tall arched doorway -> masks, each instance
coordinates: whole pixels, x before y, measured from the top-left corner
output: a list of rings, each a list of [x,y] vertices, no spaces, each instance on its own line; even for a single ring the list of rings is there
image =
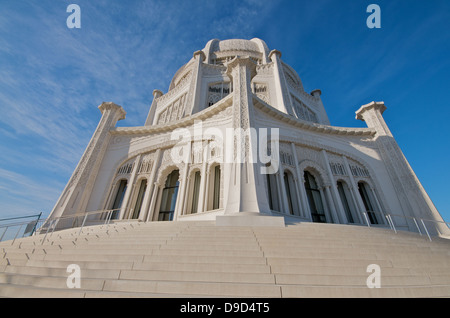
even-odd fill
[[[134,219],[138,219],[141,211],[144,198],[147,187],[147,179],[142,179],[139,184],[138,192],[134,208],[132,212],[131,218]]]
[[[351,195],[347,185],[345,182],[341,180],[337,182],[337,188],[344,212],[345,212],[348,223],[357,223],[354,221],[358,220],[354,217],[355,212],[354,211],[353,206],[351,203]]]
[[[119,217],[122,204],[125,194],[127,187],[127,179],[123,179],[118,182],[118,186],[115,198],[111,207],[112,212],[111,219],[116,219]]]
[[[358,185],[358,189],[365,208],[366,212],[371,224],[377,224],[379,223],[376,216],[374,208],[374,204],[372,203],[372,199],[369,193],[367,184],[363,182],[359,182]]]
[[[167,177],[165,184],[165,186],[162,191],[161,202],[158,217],[158,221],[169,221],[173,220],[174,212],[177,199],[179,184],[179,170],[173,170]]]
[[[296,186],[294,178],[291,172],[287,170],[284,171],[284,176],[283,178],[285,186],[289,214],[294,215],[298,215],[300,214],[298,200],[296,192]]]
[[[312,218],[313,222],[325,223],[327,222],[325,214],[324,206],[322,200],[321,194],[316,180],[314,176],[308,171],[305,171],[304,174],[305,184],[305,188],[307,195],[308,200]]]
[[[197,213],[198,211],[199,200],[200,192],[200,188],[201,178],[200,171],[196,171],[191,174],[191,179],[189,183],[189,194],[190,194],[188,199],[190,203],[190,205],[188,213],[193,214]]]

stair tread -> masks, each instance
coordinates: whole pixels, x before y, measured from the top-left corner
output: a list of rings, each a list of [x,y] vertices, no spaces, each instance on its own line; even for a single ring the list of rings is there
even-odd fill
[[[430,242],[427,237],[412,233],[400,232],[396,234],[389,229],[369,228],[361,226],[303,223],[282,228],[268,227],[216,227],[213,222],[119,222],[105,226],[91,226],[83,228],[82,233],[77,229],[58,231],[48,235],[44,242],[42,235],[0,243],[0,297],[81,297],[310,297],[314,295],[329,297],[388,297],[433,297],[450,296],[450,240],[435,238]],[[78,290],[69,290],[66,285],[68,264],[79,264],[85,286]],[[369,274],[366,270],[369,264],[380,265],[382,290],[370,290],[365,284]]]

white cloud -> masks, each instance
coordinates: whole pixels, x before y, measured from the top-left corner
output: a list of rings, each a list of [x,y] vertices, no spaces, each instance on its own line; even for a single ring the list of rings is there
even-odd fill
[[[153,88],[166,90],[174,73],[191,58],[194,51],[200,49],[212,38],[253,37],[253,32],[261,24],[275,2],[265,3],[254,1],[230,1],[225,4],[214,1],[148,1],[124,2],[98,1],[94,2],[80,0],[82,23],[81,29],[67,29],[66,24],[66,4],[50,2],[17,2],[3,7],[0,34],[0,58],[5,61],[0,69],[0,133],[0,181],[1,213],[8,211],[21,213],[41,207],[51,209],[80,158],[101,116],[97,106],[103,101],[112,101],[123,106],[127,113],[127,120],[119,125],[133,126],[143,125],[151,102]]]

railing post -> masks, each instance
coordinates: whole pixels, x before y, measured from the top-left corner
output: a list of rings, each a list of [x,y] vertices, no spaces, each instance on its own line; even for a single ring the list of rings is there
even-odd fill
[[[6,226],[4,232],[3,232],[1,237],[0,238],[0,243],[2,241],[5,234],[6,233],[9,226]]]
[[[13,245],[20,231],[23,226],[23,224],[21,224],[18,231],[17,231],[12,243],[10,244]]]
[[[422,236],[422,234],[420,228],[417,223],[416,219],[413,217],[414,222],[418,230],[420,235]]]
[[[78,236],[80,235],[84,226],[86,219],[88,215],[87,213],[86,213],[83,219],[82,226],[81,224],[80,230],[78,234]]]
[[[42,212],[39,213],[41,214],[39,214],[35,224],[30,235],[30,237],[31,235],[32,237],[35,232],[39,221],[42,214]]]
[[[112,216],[114,212],[114,210],[110,210],[107,215],[106,222],[106,223],[108,227],[112,218]]]
[[[421,221],[421,222],[423,226],[430,241],[432,241],[432,240],[427,229],[423,220],[422,218]]]
[[[43,239],[42,240],[41,244],[42,246],[44,242],[49,231],[51,226],[52,226],[55,221],[55,219],[52,220],[48,223],[50,223],[48,227],[47,228],[46,233]]]
[[[367,226],[370,227],[370,223],[368,219],[368,217],[366,213],[367,212],[363,212],[363,214],[367,223]]]
[[[385,218],[386,219],[391,230],[394,230],[387,214],[384,214]]]
[[[60,218],[56,219],[55,225],[54,225],[50,236],[52,236],[55,230],[57,225],[58,225]]]
[[[390,222],[392,225],[394,231],[397,235],[397,232],[393,221],[391,215],[388,215]]]

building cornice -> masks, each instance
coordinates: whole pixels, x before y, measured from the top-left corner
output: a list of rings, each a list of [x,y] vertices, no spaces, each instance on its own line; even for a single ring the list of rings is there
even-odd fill
[[[213,116],[227,108],[231,106],[233,100],[232,98],[233,94],[230,94],[224,98],[220,101],[214,105],[200,112],[196,113],[191,116],[185,117],[177,121],[171,122],[167,124],[155,125],[148,126],[126,127],[116,127],[110,130],[110,133],[114,135],[146,134],[151,134],[169,132],[175,129],[183,127],[187,127],[193,125],[196,121],[200,120],[204,120]]]
[[[255,107],[273,118],[295,127],[314,132],[323,133],[333,135],[358,136],[367,136],[371,137],[376,134],[376,130],[372,128],[362,128],[340,127],[318,124],[305,121],[279,111],[266,103],[255,95],[253,95],[254,103]],[[174,122],[166,124],[148,126],[126,127],[115,127],[110,130],[111,134],[116,135],[145,134],[149,134],[162,133],[172,131],[177,128],[187,127],[193,125],[198,120],[205,120],[231,106],[233,101],[233,92],[226,97],[214,105],[206,109],[191,116],[186,117]]]
[[[267,114],[271,117],[282,121],[290,125],[306,130],[323,133],[335,135],[360,136],[373,136],[376,134],[376,130],[371,128],[362,128],[340,127],[333,126],[314,123],[298,119],[290,115],[284,113],[278,110],[267,104],[262,100],[254,95],[255,103],[254,102],[255,107]]]
[[[356,119],[364,121],[363,113],[371,109],[375,109],[379,110],[380,114],[384,114],[383,113],[386,109],[384,102],[378,102],[372,101],[372,102],[361,106],[355,113],[356,113]]]

